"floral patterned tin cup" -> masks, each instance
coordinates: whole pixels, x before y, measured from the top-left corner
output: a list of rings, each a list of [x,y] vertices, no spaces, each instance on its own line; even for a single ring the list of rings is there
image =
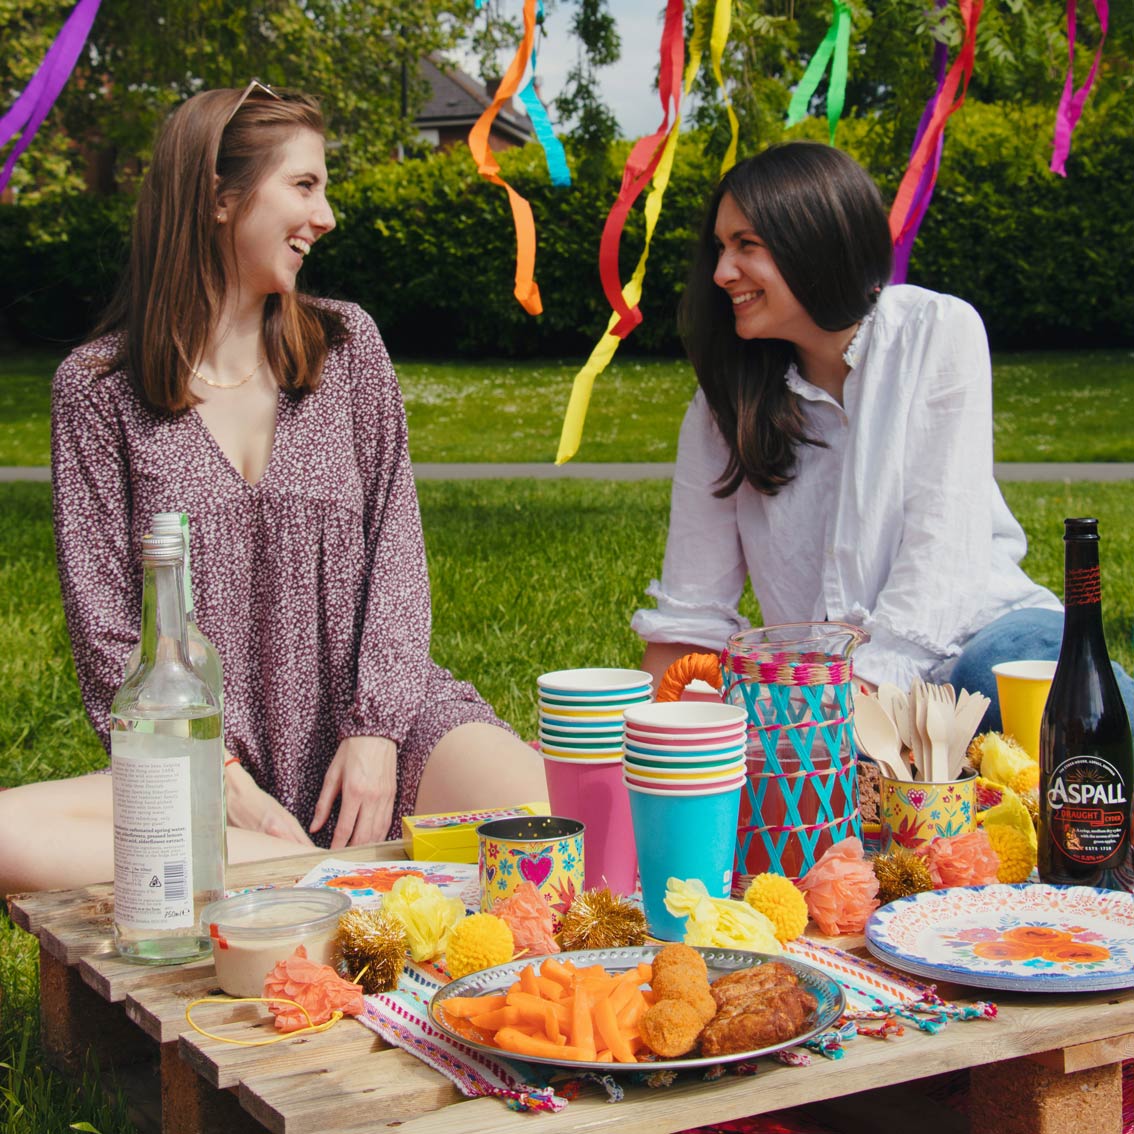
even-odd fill
[[[535,815],[493,820],[481,824],[477,829],[479,852],[479,875],[482,912],[492,912],[495,901],[511,896],[522,883],[531,881],[548,902],[553,916],[553,930],[558,933],[563,918],[573,900],[584,888],[584,824],[577,820],[556,816]]]
[[[976,830],[976,775],[971,770],[958,780],[941,782],[901,781],[881,776],[879,809],[880,817],[880,847],[884,853],[895,844],[911,850],[940,838],[964,834]]]

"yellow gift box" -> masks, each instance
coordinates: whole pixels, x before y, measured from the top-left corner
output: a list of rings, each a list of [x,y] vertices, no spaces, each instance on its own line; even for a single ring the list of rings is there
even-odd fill
[[[548,802],[544,801],[517,805],[513,807],[417,816],[404,816],[402,820],[403,844],[407,857],[414,860],[462,863],[475,863],[478,859],[478,847],[476,831],[479,825],[490,820],[535,815],[548,815],[550,811]]]

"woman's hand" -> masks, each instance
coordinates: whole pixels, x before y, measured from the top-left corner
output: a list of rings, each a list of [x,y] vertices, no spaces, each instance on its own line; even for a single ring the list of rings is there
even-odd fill
[[[251,775],[238,763],[231,763],[225,769],[226,809],[228,823],[235,827],[267,834],[306,846],[313,846],[312,841],[296,818],[272,796],[257,785]]]
[[[335,799],[341,797],[339,815],[330,849],[384,841],[391,822],[397,786],[397,749],[392,741],[383,737],[356,736],[346,738],[341,742],[325,776],[321,793],[317,801],[310,831],[319,831],[327,821]]]

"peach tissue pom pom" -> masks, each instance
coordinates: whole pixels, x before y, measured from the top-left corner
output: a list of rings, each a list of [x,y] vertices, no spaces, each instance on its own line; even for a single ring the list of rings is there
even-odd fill
[[[825,935],[862,932],[870,915],[880,904],[876,899],[879,884],[871,864],[865,860],[862,843],[858,838],[850,837],[831,846],[796,885],[804,892],[810,917]]]
[[[362,986],[344,980],[331,966],[318,964],[308,959],[305,947],[300,944],[288,959],[277,962],[265,979],[263,994],[265,999],[282,997],[302,1005],[310,1015],[310,1020],[293,1004],[269,1003],[269,1009],[275,1017],[275,1027],[282,1032],[290,1032],[327,1022],[336,1011],[346,1014],[359,1015],[365,1011]]]
[[[918,855],[924,858],[929,869],[934,888],[944,888],[990,884],[998,882],[999,859],[985,831],[979,830],[957,836],[938,838],[917,850]]]
[[[532,882],[524,881],[509,897],[495,900],[492,912],[509,926],[512,932],[515,948],[519,953],[531,956],[560,952],[559,946],[553,934],[553,916],[548,902]]]

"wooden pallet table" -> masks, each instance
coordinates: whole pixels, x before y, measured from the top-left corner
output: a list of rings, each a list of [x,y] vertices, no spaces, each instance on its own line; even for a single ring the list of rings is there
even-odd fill
[[[535,1116],[513,1112],[496,1099],[465,1100],[447,1079],[354,1021],[344,1020],[328,1031],[260,1048],[231,1045],[196,1034],[184,1020],[187,1001],[217,991],[211,961],[169,969],[130,965],[115,956],[110,938],[111,887],[104,885],[10,898],[12,920],[40,940],[42,1043],[53,1065],[75,1071],[88,1051],[123,1075],[126,1085],[149,1076],[161,1089],[150,1110],[135,1111],[138,1124],[169,1134],[223,1131],[227,1134],[373,1131],[396,1126],[402,1134],[502,1134],[539,1127],[550,1134],[613,1131],[623,1134],[660,1134],[801,1105],[837,1129],[893,1127],[903,1116],[925,1134],[1110,1134],[1121,1130],[1121,1062],[1134,1056],[1134,990],[1093,994],[995,994],[999,1019],[951,1024],[934,1037],[909,1028],[901,1038],[854,1040],[841,1061],[816,1058],[810,1068],[789,1067],[765,1059],[754,1076],[729,1076],[712,1083],[683,1080],[665,1090],[630,1085],[623,1103],[611,1104],[599,1088],[588,1086],[561,1113]],[[275,1034],[263,1005],[208,1006],[205,1027],[219,1035],[248,1040]],[[230,869],[230,887],[293,883],[330,853],[318,852]],[[919,1092],[919,1081],[957,1070],[969,1072],[969,1119],[934,1104]],[[400,844],[335,851],[335,857],[364,861],[402,859]],[[941,988],[950,999],[975,999],[973,990]],[[836,943],[861,951],[861,938]]]

